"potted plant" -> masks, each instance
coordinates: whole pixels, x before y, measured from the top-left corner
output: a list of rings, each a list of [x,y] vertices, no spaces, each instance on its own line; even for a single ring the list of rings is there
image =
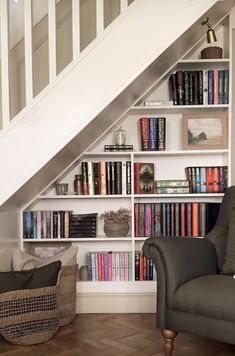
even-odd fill
[[[106,211],[101,214],[100,219],[104,219],[104,231],[107,237],[122,237],[126,236],[129,230],[129,226],[130,210],[126,208],[120,208],[116,211],[112,210]]]

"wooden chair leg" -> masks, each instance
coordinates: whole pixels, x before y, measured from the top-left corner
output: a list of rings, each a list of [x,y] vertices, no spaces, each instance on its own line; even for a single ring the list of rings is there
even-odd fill
[[[161,332],[164,338],[165,354],[165,356],[172,356],[173,351],[174,347],[174,340],[175,338],[178,334],[178,332],[170,330],[165,329],[161,331]]]

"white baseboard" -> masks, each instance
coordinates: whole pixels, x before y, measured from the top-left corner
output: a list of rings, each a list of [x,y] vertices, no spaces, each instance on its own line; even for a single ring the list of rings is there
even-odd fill
[[[79,313],[156,313],[156,293],[77,293],[77,307],[76,312]]]

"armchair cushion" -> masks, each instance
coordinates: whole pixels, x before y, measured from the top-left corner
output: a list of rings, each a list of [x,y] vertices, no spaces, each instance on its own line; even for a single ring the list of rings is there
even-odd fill
[[[231,205],[229,209],[229,217],[228,234],[227,241],[225,258],[224,263],[221,269],[221,274],[223,274],[234,275],[235,273],[235,205]]]
[[[187,282],[178,288],[173,299],[173,309],[184,312],[214,318],[212,319],[226,320],[235,322],[235,310],[234,306],[235,284],[235,280],[233,277],[224,275],[210,275],[197,278]]]

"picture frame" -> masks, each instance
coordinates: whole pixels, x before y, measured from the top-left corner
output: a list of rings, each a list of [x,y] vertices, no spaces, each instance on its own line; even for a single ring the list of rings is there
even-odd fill
[[[227,120],[227,112],[202,112],[200,113],[183,113],[182,121],[183,135],[183,150],[194,150],[217,149],[226,149],[228,146],[228,134],[227,129],[228,125]]]

